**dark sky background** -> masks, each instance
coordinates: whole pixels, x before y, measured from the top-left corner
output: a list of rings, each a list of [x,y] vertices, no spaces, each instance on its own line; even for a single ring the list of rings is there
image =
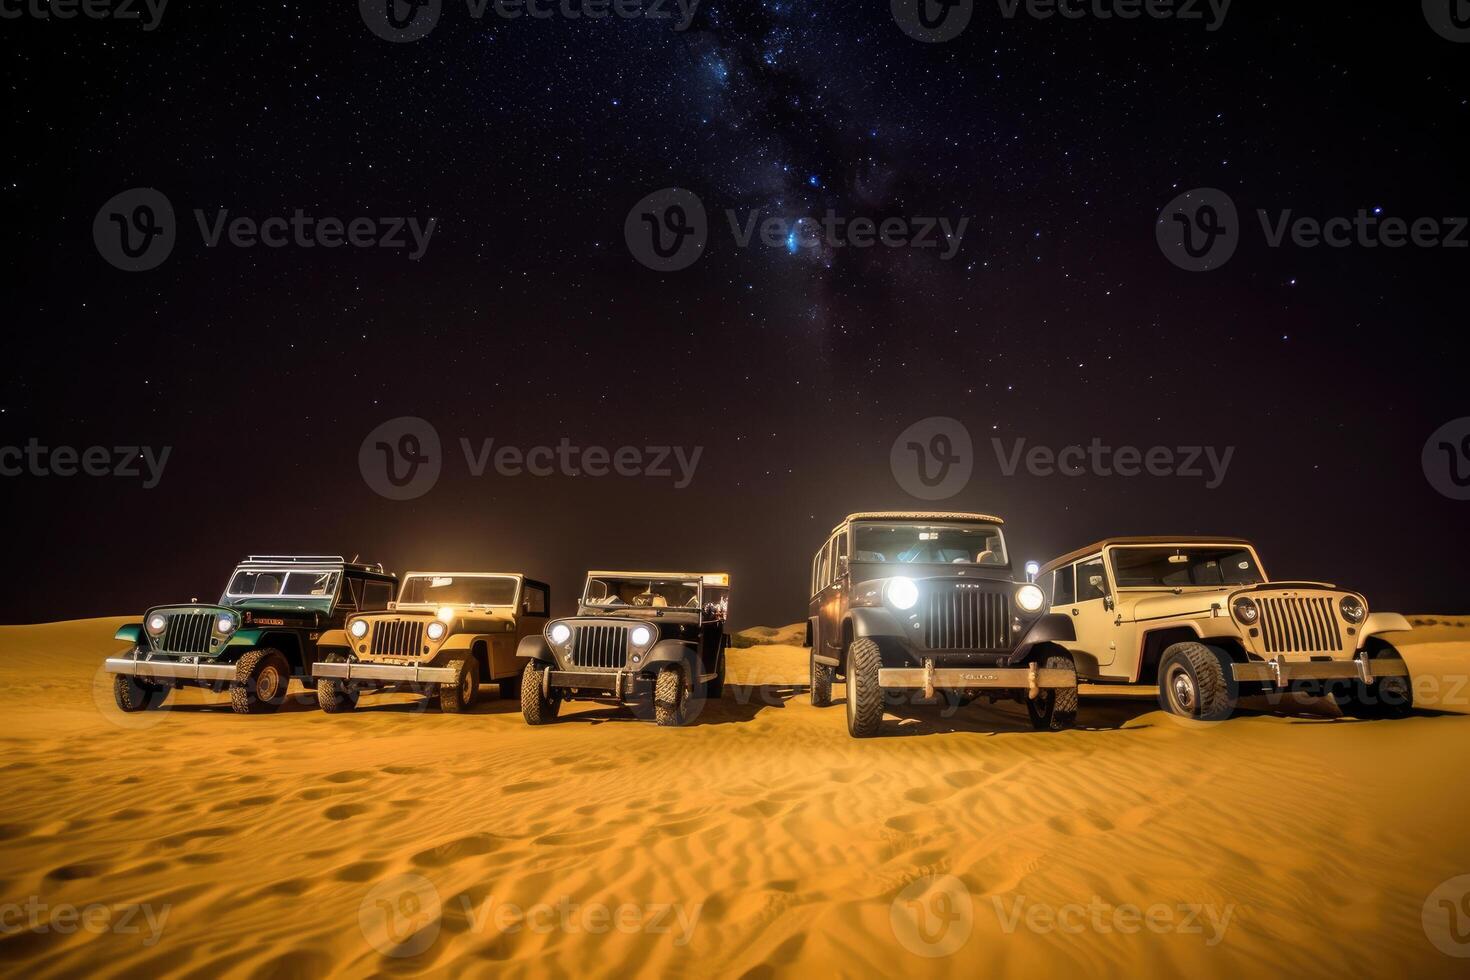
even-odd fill
[[[706,0],[687,33],[659,21],[474,20],[453,0],[427,39],[391,45],[366,29],[354,2],[171,2],[157,30],[108,21],[1,21],[8,135],[0,149],[5,296],[0,445],[172,446],[161,485],[145,491],[136,479],[23,475],[1,479],[6,565],[0,623],[139,612],[151,603],[217,595],[232,564],[248,552],[355,552],[394,568],[517,569],[551,581],[560,612],[592,565],[729,569],[737,627],[804,617],[811,552],[848,510],[923,506],[894,481],[888,450],[907,425],[938,414],[963,420],[979,450],[969,486],[937,507],[1005,514],[1015,556],[1045,559],[1109,533],[1221,533],[1255,538],[1273,576],[1337,581],[1403,612],[1465,612],[1470,505],[1435,491],[1420,462],[1429,434],[1470,411],[1466,382],[1467,249],[1268,248],[1255,209],[1325,218],[1374,208],[1409,219],[1469,214],[1464,137],[1470,117],[1470,47],[1437,36],[1417,3],[1235,2],[1221,30],[1176,21],[1006,20],[982,3],[966,33],[944,44],[920,44],[897,29],[886,0]],[[737,249],[723,223],[726,207],[769,215],[968,216],[960,251]],[[1236,447],[1227,480],[1213,491],[1194,479],[1002,476],[988,447],[991,436],[1056,447],[1098,438],[1112,445]],[[421,261],[392,250],[203,247],[193,209],[236,215],[434,216],[438,229]],[[469,476],[456,446],[460,437],[518,445],[704,447],[695,480]],[[689,270],[661,275],[635,262],[623,239],[623,221],[637,200],[668,185],[694,190],[712,214],[709,248]],[[1246,222],[1235,258],[1209,274],[1176,269],[1155,243],[1155,216],[1177,194],[1202,185],[1228,191]],[[370,429],[400,415],[430,420],[446,444],[443,476],[426,496],[399,503],[374,494],[359,471],[358,450]],[[93,216],[112,195],[136,186],[162,190],[178,214],[178,244],[159,269],[127,274],[102,261],[92,237]]]

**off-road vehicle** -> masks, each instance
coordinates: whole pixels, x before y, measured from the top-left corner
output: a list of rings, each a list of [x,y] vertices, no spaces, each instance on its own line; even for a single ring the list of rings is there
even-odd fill
[[[1022,701],[1036,729],[1057,730],[1072,726],[1077,708],[1077,680],[1071,656],[1061,644],[1075,638],[1069,617],[1048,614],[1042,589],[1015,576],[999,518],[980,514],[912,512],[852,513],[836,526],[813,560],[806,644],[810,649],[811,702],[820,708],[831,705],[833,679],[845,681],[848,730],[856,738],[878,734],[889,692],[920,692],[926,701],[942,692],[958,704],[981,697]]]
[[[1158,684],[1161,706],[1180,715],[1209,720],[1228,718],[1241,696],[1294,691],[1333,696],[1345,714],[1370,717],[1403,715],[1412,708],[1412,689],[1408,671],[1392,640],[1412,627],[1399,613],[1371,613],[1363,595],[1325,583],[1269,581],[1254,546],[1245,539],[1201,537],[1119,537],[1103,540],[1045,564],[1039,580],[1049,594],[1052,613],[1072,619],[1076,636],[1067,642],[1082,679],[1103,684]]]
[[[309,687],[314,683],[310,674],[322,635],[358,611],[387,608],[398,580],[379,565],[348,561],[339,556],[251,556],[235,568],[218,603],[169,605],[149,608],[142,623],[125,625],[116,632],[116,639],[134,644],[130,654],[106,660],[106,669],[114,675],[114,696],[120,709],[131,712],[160,705],[171,689],[188,685],[229,691],[232,708],[238,713],[264,713],[276,710],[284,701],[293,676]]]
[[[542,634],[522,639],[517,655],[525,660],[520,695],[526,723],[539,726],[555,719],[564,700],[593,700],[643,707],[651,703],[657,725],[677,726],[692,718],[694,704],[723,696],[730,577],[724,573],[589,571],[576,617],[549,622]]]
[[[412,572],[405,575],[398,599],[386,611],[349,616],[343,628],[324,635],[320,641],[321,659],[313,666],[319,704],[328,714],[353,710],[362,694],[391,687],[426,692],[446,712],[461,712],[474,703],[481,684],[495,682],[504,697],[517,694],[522,665],[516,656],[517,645],[529,633],[539,635],[549,610],[550,587],[516,572]]]

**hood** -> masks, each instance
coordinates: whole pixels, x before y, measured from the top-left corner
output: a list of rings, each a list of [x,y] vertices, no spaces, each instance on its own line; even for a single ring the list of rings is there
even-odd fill
[[[1222,610],[1227,609],[1230,595],[1240,589],[1236,587],[1222,587],[1217,589],[1209,589],[1176,593],[1171,592],[1143,594],[1138,592],[1141,597],[1133,600],[1131,619],[1138,621],[1171,617],[1181,617],[1197,615],[1210,616],[1213,607],[1217,606]],[[1123,603],[1128,602],[1129,593],[1124,593]]]

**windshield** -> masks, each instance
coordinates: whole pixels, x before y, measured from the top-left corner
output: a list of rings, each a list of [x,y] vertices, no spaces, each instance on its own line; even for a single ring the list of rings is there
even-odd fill
[[[517,587],[517,579],[505,576],[409,576],[403,583],[399,604],[509,606],[514,604]]]
[[[588,579],[584,596],[584,605],[608,608],[677,608],[700,609],[701,584],[698,580],[663,579],[640,577],[594,577]]]
[[[227,589],[227,596],[236,597],[328,598],[335,596],[337,589],[338,573],[333,571],[287,569],[242,569],[236,571]]]
[[[854,527],[854,562],[909,564],[914,563],[973,564],[1004,567],[1009,564],[1000,527],[993,525],[922,525],[918,524],[886,525],[861,524]]]
[[[1130,547],[1113,549],[1112,554],[1114,577],[1119,588],[1174,588],[1260,584],[1264,578],[1251,551],[1239,546],[1199,546],[1195,547]]]

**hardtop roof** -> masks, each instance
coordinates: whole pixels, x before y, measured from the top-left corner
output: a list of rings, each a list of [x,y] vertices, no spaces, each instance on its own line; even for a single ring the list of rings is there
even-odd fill
[[[1136,545],[1167,545],[1171,544],[1192,545],[1213,544],[1255,546],[1247,539],[1234,537],[1214,536],[1116,536],[1103,539],[1049,561],[1042,566],[1038,575],[1097,553],[1108,547]]]

